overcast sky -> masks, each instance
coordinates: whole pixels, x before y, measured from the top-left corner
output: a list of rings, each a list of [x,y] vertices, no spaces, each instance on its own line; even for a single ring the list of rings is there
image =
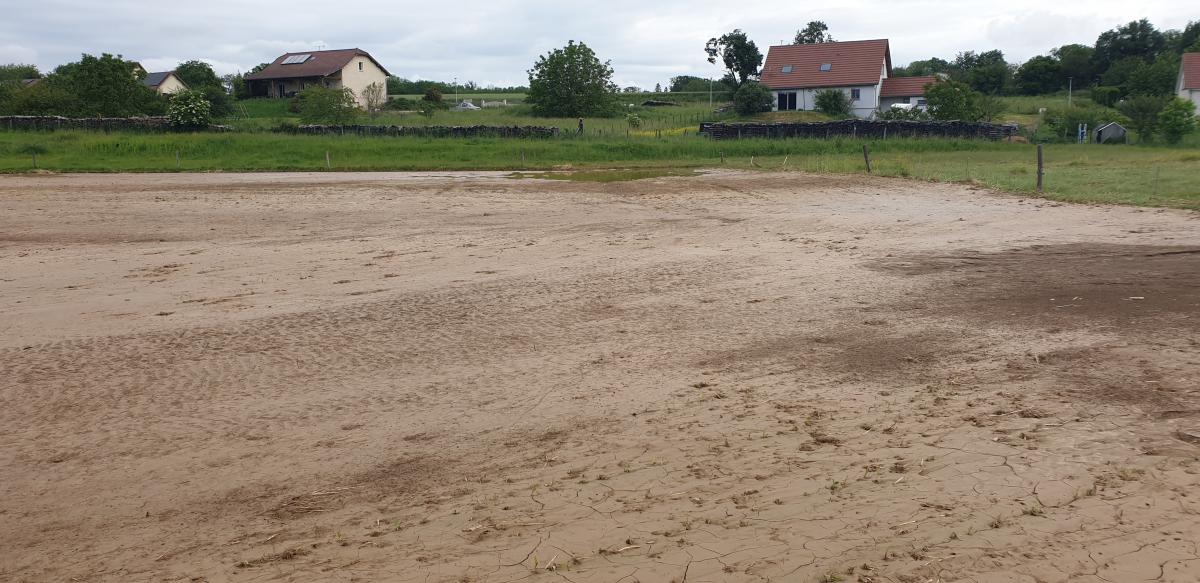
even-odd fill
[[[156,0],[41,0],[16,7],[7,0],[0,23],[0,62],[35,63],[45,72],[84,53],[112,52],[143,63],[149,71],[168,70],[181,61],[197,58],[211,63],[219,74],[241,71],[290,51],[359,47],[373,54],[392,74],[409,78],[473,80],[482,85],[526,84],[526,71],[538,56],[573,39],[587,43],[603,59],[612,60],[617,84],[651,88],[675,75],[720,76],[716,67],[705,62],[704,41],[738,27],[748,33],[766,54],[767,46],[788,40],[809,20],[824,20],[837,40],[890,38],[894,65],[935,56],[951,59],[958,51],[1000,48],[1010,62],[1023,60],[1065,43],[1092,43],[1100,32],[1145,16],[1160,28],[1182,28],[1191,19],[1200,19],[1200,10],[1189,14],[1185,0],[1090,0],[1085,2],[926,0],[845,0],[820,6],[809,2],[673,0],[646,1],[492,0],[481,2],[441,2],[398,0],[317,1],[307,0]]]

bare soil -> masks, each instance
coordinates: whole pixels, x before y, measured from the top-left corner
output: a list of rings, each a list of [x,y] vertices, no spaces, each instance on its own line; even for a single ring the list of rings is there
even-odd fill
[[[1048,203],[963,187],[861,177],[720,173],[607,184],[511,179],[488,173],[58,176],[0,177],[0,580],[9,581],[836,581],[1199,581],[1200,553],[1200,214]]]

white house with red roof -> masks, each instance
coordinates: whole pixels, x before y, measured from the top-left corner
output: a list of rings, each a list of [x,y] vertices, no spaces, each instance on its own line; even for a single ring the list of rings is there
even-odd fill
[[[1182,55],[1180,71],[1177,83],[1177,93],[1179,98],[1192,101],[1200,111],[1200,53],[1186,53]]]
[[[811,44],[770,46],[760,78],[762,83],[773,93],[773,111],[815,110],[815,97],[818,92],[830,89],[842,91],[850,98],[853,113],[859,118],[869,118],[878,111],[896,104],[910,104],[916,107],[924,107],[924,87],[936,81],[936,77],[893,77],[889,43],[886,39],[846,41]]]

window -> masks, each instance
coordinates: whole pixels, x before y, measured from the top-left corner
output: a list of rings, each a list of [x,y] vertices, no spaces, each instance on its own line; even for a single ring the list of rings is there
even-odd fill
[[[820,71],[823,72],[827,72],[831,71],[832,67],[832,63],[823,63],[820,67]]]
[[[781,72],[785,74],[794,72],[793,71],[793,67],[791,65],[787,65],[782,67]]]
[[[851,101],[857,101],[861,99],[860,89],[856,88],[852,88],[850,91]]]
[[[921,106],[926,106],[927,104],[927,100],[925,99],[919,99],[918,101],[918,105]]]
[[[360,61],[358,64],[358,67],[359,71],[363,71],[364,69],[364,63]]]
[[[777,94],[777,110],[782,111],[789,111],[796,110],[796,92],[789,92],[787,93],[781,92]]]

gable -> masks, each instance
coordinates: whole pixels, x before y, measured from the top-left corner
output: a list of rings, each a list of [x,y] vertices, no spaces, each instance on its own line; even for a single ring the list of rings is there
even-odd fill
[[[889,75],[891,71],[890,50],[887,39],[852,41],[798,45],[779,45],[770,47],[761,76],[762,84],[773,89],[790,89],[868,85],[878,85],[883,72]]]

